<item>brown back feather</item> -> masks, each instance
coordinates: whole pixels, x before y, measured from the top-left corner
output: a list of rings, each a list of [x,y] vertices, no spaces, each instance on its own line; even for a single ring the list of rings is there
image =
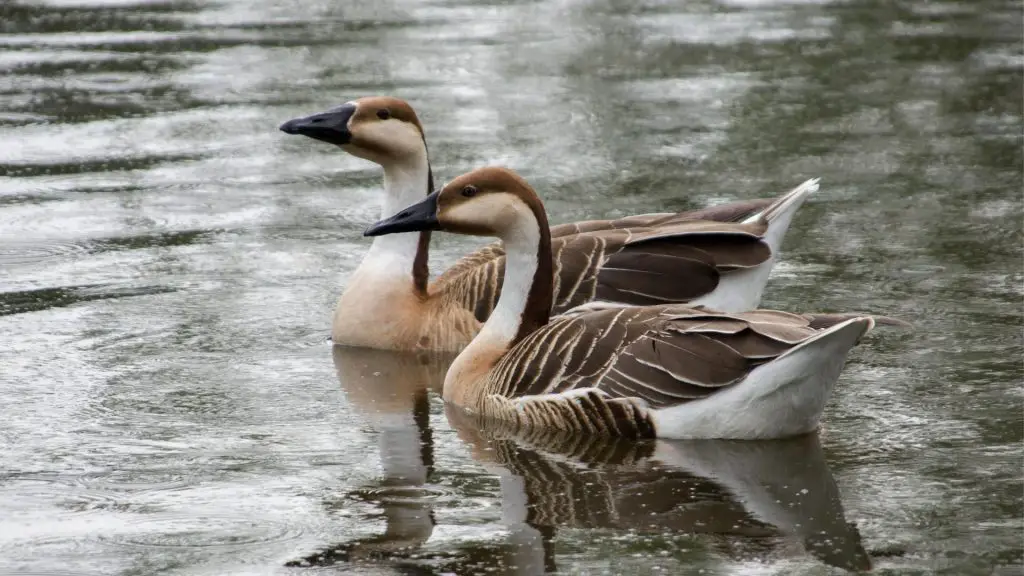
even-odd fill
[[[808,318],[788,313],[767,311],[737,314],[713,314],[703,310],[674,306],[651,306],[603,310],[571,317],[556,317],[549,326],[534,333],[509,351],[498,363],[487,392],[509,398],[563,393],[575,389],[594,389],[606,404],[612,400],[641,399],[648,408],[662,408],[710,396],[742,380],[757,366],[782,354],[819,332]],[[548,352],[556,348],[563,352],[556,354]]]
[[[727,204],[690,212],[636,215],[615,220],[599,220],[562,224],[551,229],[553,302],[551,313],[558,314],[596,299],[636,305],[653,305],[688,302],[712,292],[717,286],[722,273],[763,263],[771,256],[770,249],[759,237],[764,231],[764,225],[752,224],[739,229],[720,223],[740,221],[768,206],[774,198]],[[464,308],[470,309],[481,322],[486,321],[496,304],[503,282],[505,252],[498,241],[461,259],[435,282],[433,291],[442,291]]]

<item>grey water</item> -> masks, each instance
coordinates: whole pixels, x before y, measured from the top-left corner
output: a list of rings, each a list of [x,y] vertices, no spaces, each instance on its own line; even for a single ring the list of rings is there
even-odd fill
[[[454,0],[10,0],[0,3],[0,573],[21,575],[276,574],[824,574],[869,569],[891,575],[1011,575],[1024,571],[1022,340],[1022,106],[1022,6],[1013,1],[753,0],[552,0],[497,2]],[[325,144],[280,133],[279,123],[362,96],[392,94],[411,101],[424,124],[438,181],[489,163],[519,170],[543,194],[553,222],[690,208],[781,193],[807,178],[822,177],[822,186],[794,221],[762,305],[793,311],[863,311],[896,316],[914,323],[914,331],[878,330],[852,353],[817,437],[765,443],[706,442],[629,444],[554,440],[528,444],[446,410],[436,393],[445,359],[332,348],[327,338],[334,301],[368,245],[360,232],[379,215],[380,169]],[[432,268],[435,274],[476,242],[435,235]]]

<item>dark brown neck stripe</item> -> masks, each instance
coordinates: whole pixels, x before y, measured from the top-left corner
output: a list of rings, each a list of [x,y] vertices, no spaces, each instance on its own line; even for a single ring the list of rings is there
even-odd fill
[[[539,239],[536,256],[537,260],[537,266],[524,309],[518,331],[510,345],[511,347],[527,336],[548,323],[553,303],[553,268],[550,231],[544,207],[540,199],[533,193],[525,193],[521,197],[531,209],[537,221],[539,232]]]
[[[414,284],[414,289],[421,297],[426,297],[428,288],[429,278],[428,257],[429,259],[429,245],[431,238],[431,231],[420,231],[416,254],[414,259],[412,272]],[[428,165],[428,174],[426,195],[428,195],[433,191],[434,185],[432,171],[429,162],[429,153],[426,153]],[[424,138],[424,148],[426,152],[426,143]]]

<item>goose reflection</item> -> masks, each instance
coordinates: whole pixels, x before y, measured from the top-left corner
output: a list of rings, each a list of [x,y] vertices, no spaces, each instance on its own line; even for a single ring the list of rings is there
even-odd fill
[[[653,441],[642,443],[617,439],[587,439],[540,432],[529,435],[503,428],[499,422],[474,417],[456,408],[446,408],[447,417],[478,461],[500,479],[503,504],[502,517],[511,534],[514,554],[501,562],[519,575],[555,571],[552,541],[556,528],[608,528],[643,533],[686,533],[695,535],[723,555],[737,559],[765,558],[796,546],[825,564],[850,570],[869,570],[872,565],[855,526],[846,521],[838,489],[825,461],[817,434],[777,441]]]
[[[435,530],[433,493],[428,484],[435,479],[429,392],[439,393],[452,355],[333,347],[338,379],[350,403],[378,433],[383,474],[377,482],[348,493],[340,506],[359,498],[380,507],[386,525],[384,533],[336,544],[285,565],[290,566],[326,566],[341,563],[371,563],[409,573],[445,571],[454,573],[537,574],[557,571],[554,539],[558,528],[623,530],[641,534],[690,533],[724,556],[737,559],[764,558],[792,549],[792,544],[827,564],[851,570],[867,570],[871,564],[856,527],[846,522],[839,495],[816,435],[772,442],[685,441],[634,441],[559,435],[548,432],[523,433],[446,406],[448,420],[477,462],[500,479],[502,516],[509,537],[475,539],[448,550],[427,550],[424,546]]]
[[[419,548],[431,535],[435,525],[429,492],[425,487],[433,473],[433,442],[429,419],[429,391],[439,392],[453,355],[444,353],[414,353],[333,346],[333,358],[339,382],[350,404],[378,434],[382,476],[375,485],[360,487],[347,497],[372,502],[381,508],[386,526],[383,534],[340,544],[286,564],[290,566],[328,565],[343,562],[370,561],[404,557]]]

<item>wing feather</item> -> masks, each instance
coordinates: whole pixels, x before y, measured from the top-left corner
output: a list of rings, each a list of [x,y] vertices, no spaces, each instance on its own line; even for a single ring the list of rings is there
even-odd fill
[[[505,381],[493,384],[492,390],[500,391],[505,398],[530,397],[534,401],[562,399],[593,388],[591,402],[608,404],[615,400],[638,403],[639,408],[610,409],[619,426],[634,421],[643,410],[670,406],[709,397],[740,382],[756,367],[781,355],[821,331],[811,326],[808,317],[782,312],[764,311],[736,314],[721,314],[679,306],[614,307],[567,317],[557,317],[552,323],[526,338],[506,354],[492,375]],[[603,412],[592,417],[606,419],[610,416]],[[577,406],[590,406],[587,402],[579,401]],[[574,407],[572,418],[579,417]]]
[[[629,346],[623,353],[633,355],[637,362],[660,371],[665,377],[650,383],[650,385],[670,390],[680,382],[705,387],[721,387],[735,382],[743,378],[749,370],[749,362],[731,348],[720,343],[712,338],[698,333],[690,332],[685,334],[671,333],[666,338],[659,334],[649,334]]]
[[[720,275],[731,270],[759,265],[771,257],[770,247],[761,239],[765,229],[764,223],[737,223],[767,205],[769,201],[757,200],[679,214],[644,214],[613,220],[597,220],[558,225],[551,229],[555,276],[555,295],[553,312],[557,314],[596,299],[635,305],[651,305],[688,302],[712,292],[718,285]],[[501,242],[494,242],[462,258],[438,277],[431,287],[431,292],[444,294],[458,305],[473,311],[476,318],[483,323],[494,310],[503,283],[505,252]]]

